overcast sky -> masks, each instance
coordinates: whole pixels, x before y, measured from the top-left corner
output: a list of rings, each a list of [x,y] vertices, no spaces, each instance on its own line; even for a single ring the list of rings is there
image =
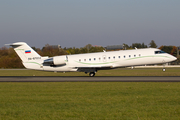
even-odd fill
[[[163,45],[171,45],[180,46],[180,0],[0,0],[0,47],[4,47],[4,44],[16,42],[27,42],[31,46],[42,48],[46,44],[55,45],[59,44],[63,47],[83,47],[88,44],[105,46],[110,45],[114,45],[126,43],[126,44],[130,45],[133,43],[142,43],[149,44],[151,40],[154,40],[158,46]]]

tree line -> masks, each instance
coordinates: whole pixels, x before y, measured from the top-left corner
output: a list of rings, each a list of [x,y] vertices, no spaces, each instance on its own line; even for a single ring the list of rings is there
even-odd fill
[[[32,47],[36,52],[42,56],[47,56],[51,57],[61,55],[79,54],[86,53],[101,52],[106,49],[105,48],[101,46],[92,46],[91,44],[87,44],[86,46],[79,48],[72,47],[68,48],[64,47],[64,48],[55,47],[48,44],[46,44],[42,49],[34,47]],[[20,59],[15,52],[13,48],[2,47],[1,49],[0,47],[0,68],[24,68]],[[153,39],[149,44],[149,46],[144,44],[145,43],[132,43],[132,45],[130,46],[126,44],[124,44],[124,49],[144,48],[149,48],[147,47],[156,48],[157,48],[157,46]],[[175,46],[161,46],[158,48],[172,55],[177,56],[177,47]],[[178,62],[180,60],[179,56],[178,58]],[[106,51],[108,51],[107,49]]]

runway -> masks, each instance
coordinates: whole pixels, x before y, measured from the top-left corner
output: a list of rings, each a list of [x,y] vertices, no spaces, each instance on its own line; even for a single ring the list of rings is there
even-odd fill
[[[16,76],[12,77],[8,77],[4,76],[6,77],[0,77],[0,82],[180,82],[180,76],[176,76],[170,77],[171,76],[165,77],[146,77],[138,76],[140,77],[134,76],[129,77],[125,76],[112,76],[114,77],[108,76],[109,77],[105,76],[87,77],[82,76],[84,77],[54,77],[50,76],[46,77],[47,76],[39,77],[34,76],[22,77],[23,76],[18,77]]]

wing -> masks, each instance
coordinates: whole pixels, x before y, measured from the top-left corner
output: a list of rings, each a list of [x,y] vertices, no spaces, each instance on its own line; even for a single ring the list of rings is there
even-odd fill
[[[85,73],[93,72],[97,72],[99,70],[104,70],[113,69],[113,67],[111,66],[105,66],[101,67],[76,67],[77,69],[77,71],[82,72],[87,72]]]

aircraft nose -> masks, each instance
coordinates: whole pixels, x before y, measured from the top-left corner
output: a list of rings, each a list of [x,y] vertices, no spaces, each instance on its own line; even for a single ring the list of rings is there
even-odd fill
[[[172,57],[172,61],[178,60],[177,59],[177,58],[173,56]]]
[[[168,62],[172,62],[176,60],[177,60],[177,58],[171,55],[169,55],[168,59],[163,59],[164,63],[165,61]]]

